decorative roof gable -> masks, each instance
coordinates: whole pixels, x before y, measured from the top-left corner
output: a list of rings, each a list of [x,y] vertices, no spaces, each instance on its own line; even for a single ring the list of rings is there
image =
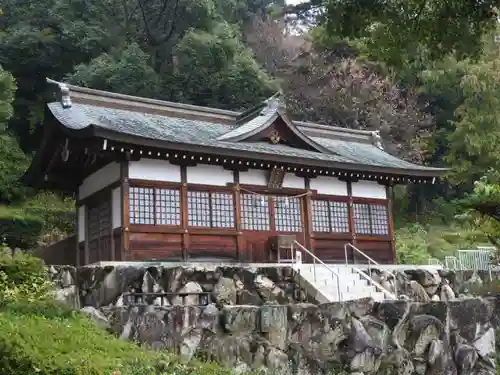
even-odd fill
[[[324,153],[332,154],[332,151],[316,142],[303,133],[286,115],[285,106],[280,93],[277,93],[265,101],[264,105],[260,105],[242,115],[243,122],[236,128],[218,137],[217,141],[244,142],[260,142],[264,141],[273,144],[285,144],[297,148]]]

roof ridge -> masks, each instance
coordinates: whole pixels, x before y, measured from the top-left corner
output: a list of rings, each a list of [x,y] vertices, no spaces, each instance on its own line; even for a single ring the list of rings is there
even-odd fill
[[[176,102],[147,98],[123,94],[77,86],[53,80],[49,78],[46,78],[46,82],[58,85],[61,90],[69,89],[69,93],[66,95],[70,95],[71,91],[86,94],[104,97],[105,98],[116,99],[138,103],[144,104],[148,104],[188,110],[200,111],[198,112],[217,114],[237,117],[241,112],[227,110],[210,107],[201,106]]]
[[[313,128],[323,130],[335,131],[353,134],[360,135],[372,136],[374,131],[348,128],[337,126],[323,124],[311,122],[303,121],[294,121],[295,124],[301,127]]]

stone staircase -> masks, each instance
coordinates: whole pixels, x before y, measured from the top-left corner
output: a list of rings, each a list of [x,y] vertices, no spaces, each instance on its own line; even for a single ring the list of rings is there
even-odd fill
[[[364,277],[352,267],[341,265],[331,265],[325,266],[321,264],[296,264],[295,267],[298,272],[303,286],[321,303],[353,300],[370,297],[377,301],[388,299],[393,299],[394,297],[382,291],[370,282],[368,276]]]
[[[397,293],[387,290],[370,277],[368,273],[353,265],[346,264],[342,265],[336,264],[327,264],[302,245],[294,240],[291,245],[292,262],[293,266],[298,273],[298,280],[301,286],[307,290],[308,294],[314,296],[318,302],[323,303],[355,300],[370,297],[377,301],[381,301],[385,299],[397,299]],[[347,242],[345,246],[346,260],[348,247],[365,257],[367,261],[375,266],[380,266],[378,263],[351,244]],[[313,259],[313,263],[302,263],[303,256],[308,256]],[[390,271],[390,275],[395,276]]]

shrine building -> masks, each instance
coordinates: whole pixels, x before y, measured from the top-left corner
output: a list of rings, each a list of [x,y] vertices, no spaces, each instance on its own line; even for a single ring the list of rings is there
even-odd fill
[[[118,94],[69,85],[48,80],[56,89],[56,99],[47,105],[44,123],[44,135],[39,149],[23,179],[26,184],[38,189],[58,190],[72,193],[76,196],[77,228],[73,243],[60,250],[78,266],[102,261],[164,261],[277,262],[277,248],[283,238],[294,239],[325,262],[345,263],[344,245],[349,242],[381,264],[395,263],[395,249],[391,199],[391,189],[396,184],[433,184],[445,170],[416,165],[386,153],[378,132],[354,130],[292,120],[287,114],[278,94],[243,113]]]

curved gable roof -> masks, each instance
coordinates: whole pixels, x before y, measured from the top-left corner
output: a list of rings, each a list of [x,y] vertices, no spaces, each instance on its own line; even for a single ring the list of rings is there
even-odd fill
[[[265,101],[265,106],[259,111],[257,115],[235,128],[222,135],[217,138],[218,141],[243,142],[247,141],[251,138],[263,133],[270,129],[276,121],[281,120],[296,139],[305,149],[322,153],[330,154],[334,153],[329,149],[316,142],[301,131],[294,122],[289,119],[285,112],[283,104],[278,93]]]

